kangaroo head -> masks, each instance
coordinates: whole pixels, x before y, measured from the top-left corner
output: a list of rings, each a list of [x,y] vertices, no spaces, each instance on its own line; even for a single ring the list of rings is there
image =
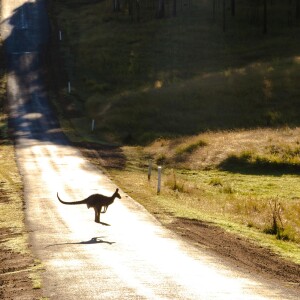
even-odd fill
[[[121,197],[118,191],[120,190],[117,188],[113,196],[116,198],[122,199],[121,198]]]

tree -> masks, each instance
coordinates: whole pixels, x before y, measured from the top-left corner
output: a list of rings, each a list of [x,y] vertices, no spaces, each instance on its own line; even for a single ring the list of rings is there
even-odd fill
[[[177,15],[177,0],[173,0],[173,9],[172,13],[174,17]]]
[[[113,0],[113,11],[116,12],[120,11],[120,0]]]
[[[227,31],[226,30],[226,0],[223,0],[223,32]]]
[[[133,21],[133,0],[128,0],[128,13],[130,17],[131,15],[131,21]]]
[[[266,34],[267,32],[267,0],[264,0],[263,17],[263,33]]]
[[[136,18],[139,23],[140,19],[140,0],[135,0],[136,4],[136,11],[137,17]]]
[[[234,16],[235,16],[235,0],[231,0],[231,15]]]
[[[216,0],[213,0],[213,18],[215,21],[216,11]]]
[[[165,14],[165,0],[158,0],[158,8],[157,17],[160,18],[164,18]]]

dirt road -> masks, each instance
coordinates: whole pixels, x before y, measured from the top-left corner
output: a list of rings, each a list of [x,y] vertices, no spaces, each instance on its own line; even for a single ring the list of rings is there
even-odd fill
[[[87,209],[86,205],[74,206],[67,206],[60,203],[55,196],[58,191],[62,200],[71,201],[80,200],[94,193],[112,194],[116,187],[108,178],[81,156],[80,152],[70,146],[62,133],[47,102],[47,96],[42,80],[41,55],[47,39],[44,1],[2,0],[2,13],[3,17],[2,32],[10,58],[8,82],[11,122],[14,127],[18,163],[24,180],[27,218],[34,250],[45,266],[44,279],[44,295],[52,299],[230,299],[297,299],[297,295],[291,293],[283,286],[275,286],[270,282],[263,282],[255,279],[254,275],[239,272],[222,263],[221,259],[211,256],[187,243],[160,225],[158,221],[133,200],[121,192],[122,198],[115,201],[101,217],[102,224],[94,223],[93,211]]]

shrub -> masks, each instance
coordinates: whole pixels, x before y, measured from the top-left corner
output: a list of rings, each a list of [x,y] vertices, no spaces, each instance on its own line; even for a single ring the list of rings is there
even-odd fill
[[[223,186],[221,179],[219,177],[215,177],[211,179],[209,183],[210,185],[215,186]]]
[[[197,150],[198,148],[206,146],[208,144],[205,141],[201,140],[200,140],[196,142],[182,147],[182,146],[177,148],[175,152],[177,156],[185,155],[186,154],[190,154]]]
[[[288,235],[284,232],[284,228],[282,220],[282,213],[283,209],[281,204],[277,199],[273,199],[269,201],[270,212],[271,218],[271,226],[266,227],[264,230],[265,233],[270,234],[276,235],[276,238],[279,239],[283,240],[287,240],[289,239]]]
[[[157,165],[161,165],[165,163],[166,161],[166,156],[163,154],[159,155],[156,159],[156,163]]]
[[[176,173],[173,169],[172,172],[167,178],[164,183],[164,184],[172,190],[175,191],[183,193],[191,193],[193,189],[189,183],[181,179],[177,178]]]
[[[228,194],[233,194],[235,192],[233,187],[231,185],[227,184],[224,186],[223,185],[222,191],[223,193]]]

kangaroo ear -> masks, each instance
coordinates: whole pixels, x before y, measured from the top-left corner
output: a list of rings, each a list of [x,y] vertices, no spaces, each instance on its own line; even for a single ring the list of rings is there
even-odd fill
[[[117,188],[116,191],[117,192],[120,190]]]

